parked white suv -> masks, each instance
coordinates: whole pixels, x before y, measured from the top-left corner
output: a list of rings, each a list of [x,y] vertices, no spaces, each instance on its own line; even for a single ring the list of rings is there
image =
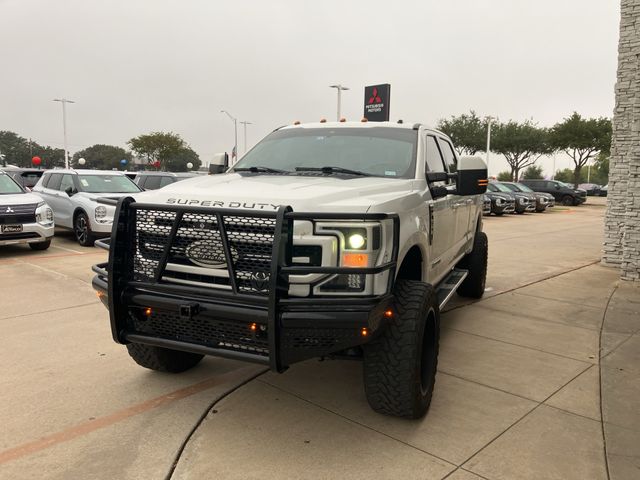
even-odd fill
[[[92,246],[97,237],[103,237],[110,234],[113,221],[114,207],[97,203],[99,198],[106,198],[115,199],[142,191],[139,187],[121,172],[113,171],[87,170],[50,170],[45,172],[39,182],[34,186],[33,191],[39,194],[53,209],[56,226],[73,229],[79,244],[85,246]]]
[[[49,248],[54,232],[54,221],[52,209],[38,195],[28,192],[8,175],[0,170],[0,245],[23,243],[28,244],[33,250],[44,250]]]

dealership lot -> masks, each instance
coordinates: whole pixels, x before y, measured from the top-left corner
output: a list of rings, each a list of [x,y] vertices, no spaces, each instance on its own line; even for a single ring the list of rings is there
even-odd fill
[[[58,231],[50,250],[40,253],[18,246],[0,249],[0,319],[4,333],[0,340],[0,359],[5,367],[0,379],[3,401],[0,405],[0,478],[164,478],[171,471],[174,478],[277,478],[285,471],[291,478],[445,478],[539,478],[545,476],[559,478],[606,478],[598,379],[600,351],[612,355],[634,338],[633,314],[638,307],[622,302],[617,317],[623,324],[600,335],[605,307],[616,285],[617,272],[599,266],[604,204],[590,199],[587,205],[574,208],[557,207],[548,213],[485,218],[485,228],[491,245],[486,298],[473,304],[456,300],[444,315],[439,370],[433,406],[425,420],[414,422],[377,415],[369,410],[362,391],[360,363],[343,361],[304,362],[282,375],[263,374],[264,368],[233,361],[209,358],[187,373],[176,375],[153,373],[139,368],[111,338],[107,312],[92,291],[90,265],[105,260],[105,251],[79,247],[69,232]],[[612,431],[630,425],[622,420],[604,426]],[[617,438],[638,438],[638,433],[625,429]],[[610,459],[610,468],[635,468]],[[205,419],[201,418],[222,396]]]

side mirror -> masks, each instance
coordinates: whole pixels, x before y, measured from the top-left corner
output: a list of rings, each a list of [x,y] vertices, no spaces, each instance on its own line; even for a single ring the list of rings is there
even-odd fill
[[[486,192],[488,183],[488,174],[486,164],[482,158],[474,156],[466,156],[460,158],[458,163],[457,178],[457,194],[465,196],[482,194]]]
[[[556,184],[555,187],[556,190],[559,190],[561,188],[560,185]]]
[[[225,153],[219,153],[214,155],[208,169],[210,175],[224,173],[228,168],[229,162],[228,155],[225,151]]]
[[[430,182],[448,181],[449,175],[445,172],[430,172],[426,174],[426,176],[427,182],[432,183]]]
[[[74,195],[75,193],[73,187],[68,187],[63,191],[70,197]]]

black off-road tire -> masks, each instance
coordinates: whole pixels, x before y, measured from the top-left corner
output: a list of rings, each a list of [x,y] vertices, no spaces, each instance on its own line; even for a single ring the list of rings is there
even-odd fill
[[[423,417],[427,412],[431,401],[436,374],[439,343],[439,311],[437,298],[433,286],[417,281],[399,279],[394,290],[395,298],[393,306],[394,316],[379,336],[364,346],[364,384],[367,400],[374,411],[384,414],[414,419]]]
[[[85,212],[79,212],[74,218],[74,233],[79,244],[86,247],[94,246],[94,243],[96,238],[91,231],[89,219]]]
[[[142,344],[132,343],[126,345],[129,354],[140,366],[157,371],[173,373],[178,373],[183,372],[197,365],[203,357],[203,355],[151,346]]]
[[[485,289],[488,257],[488,242],[486,234],[481,232],[476,232],[472,251],[461,260],[458,265],[459,268],[468,270],[468,275],[458,289],[457,292],[460,296],[472,298],[482,298]]]
[[[570,196],[570,195],[566,195],[562,197],[561,201],[562,205],[567,206],[573,206],[575,202],[574,201],[573,197]]]
[[[33,250],[46,250],[50,247],[51,241],[49,238],[47,241],[34,243],[29,243],[30,248]]]

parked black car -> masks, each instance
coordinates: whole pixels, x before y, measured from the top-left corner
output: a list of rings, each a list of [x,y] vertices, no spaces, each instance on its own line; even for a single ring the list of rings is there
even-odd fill
[[[143,171],[136,174],[134,181],[140,188],[147,190],[154,190],[179,181],[198,176],[198,174],[191,172],[178,172],[180,173],[168,172]]]
[[[24,168],[18,167],[8,166],[6,167],[1,167],[2,170],[12,178],[21,186],[29,190],[36,184],[44,172],[44,170],[37,169],[33,168]]]
[[[514,213],[516,200],[514,195],[509,192],[502,192],[498,190],[496,186],[489,185],[485,194],[491,201],[491,213],[500,216],[506,213]]]
[[[560,181],[539,179],[524,179],[520,182],[537,192],[543,192],[551,194],[555,198],[556,202],[561,203],[566,206],[579,205],[586,201],[587,194],[585,190],[575,189],[571,186]]]
[[[527,212],[534,212],[536,207],[536,201],[534,195],[527,193],[514,191],[501,182],[490,182],[488,186],[488,191],[507,193],[512,195],[515,201],[515,213],[520,214]]]
[[[545,211],[549,207],[555,205],[555,200],[552,195],[542,192],[536,192],[522,183],[510,182],[501,182],[515,192],[519,192],[531,194],[535,197],[535,211],[540,213]]]

